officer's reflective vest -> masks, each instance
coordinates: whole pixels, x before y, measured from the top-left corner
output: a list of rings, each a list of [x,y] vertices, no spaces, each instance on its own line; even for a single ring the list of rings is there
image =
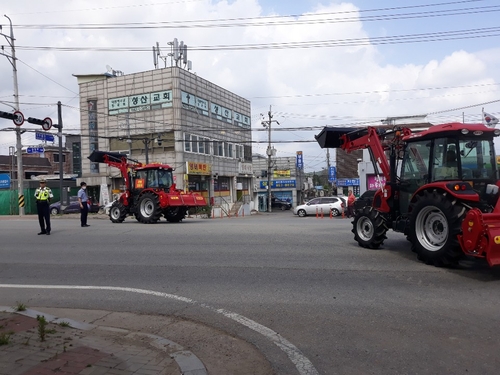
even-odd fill
[[[51,193],[50,189],[46,188],[38,188],[35,193],[35,198],[40,201],[47,201],[50,197]]]

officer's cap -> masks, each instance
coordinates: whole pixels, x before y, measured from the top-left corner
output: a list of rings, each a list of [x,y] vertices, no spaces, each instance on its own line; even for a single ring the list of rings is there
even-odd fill
[[[46,181],[43,177],[41,180],[40,178],[40,183],[46,183]]]

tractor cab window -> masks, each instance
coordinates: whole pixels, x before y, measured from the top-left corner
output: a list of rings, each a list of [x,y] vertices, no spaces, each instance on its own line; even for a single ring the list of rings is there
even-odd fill
[[[150,188],[157,188],[159,187],[158,176],[158,170],[148,170],[147,173],[147,187]]]
[[[459,169],[460,159],[457,150],[456,139],[452,138],[440,138],[435,140],[434,147],[434,159],[433,163],[434,169],[434,176],[433,180],[454,180],[459,179]]]
[[[399,209],[402,214],[407,214],[409,205],[412,196],[420,187],[427,183],[429,174],[428,170],[430,155],[430,147],[431,143],[428,141],[415,141],[407,144],[403,157],[403,163],[400,178],[400,192]]]
[[[459,140],[459,151],[462,168],[462,175],[464,180],[471,179],[496,179],[496,164],[494,156],[494,149],[490,140]]]
[[[434,167],[433,180],[475,180],[479,179],[494,180],[496,177],[496,165],[494,155],[494,148],[491,140],[464,138],[458,139],[450,138],[435,139],[434,150]]]
[[[158,171],[158,175],[159,187],[163,189],[166,188],[170,188],[173,183],[172,171],[168,170],[161,169],[159,170]]]
[[[412,142],[407,145],[406,152],[404,157],[403,168],[401,179],[405,181],[414,180],[418,180],[422,185],[428,177],[428,170],[430,150],[430,142],[426,141],[421,142]]]

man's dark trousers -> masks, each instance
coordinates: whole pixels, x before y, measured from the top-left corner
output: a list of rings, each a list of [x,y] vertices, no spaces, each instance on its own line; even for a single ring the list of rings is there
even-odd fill
[[[50,233],[51,229],[50,218],[50,213],[48,201],[41,201],[37,202],[37,209],[40,227],[41,228],[41,232],[46,232]]]
[[[80,208],[81,216],[81,225],[83,226],[87,225],[88,210],[88,206],[87,202],[82,202],[82,206],[84,206]]]

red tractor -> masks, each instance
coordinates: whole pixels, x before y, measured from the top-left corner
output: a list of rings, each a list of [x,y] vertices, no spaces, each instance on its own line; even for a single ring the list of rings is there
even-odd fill
[[[376,175],[384,175],[386,181],[384,186],[376,192],[372,204],[359,211],[354,218],[352,231],[357,242],[362,247],[375,249],[382,245],[389,229],[405,234],[418,258],[427,264],[438,266],[453,266],[465,255],[486,259],[490,266],[500,265],[500,207],[498,174],[493,139],[500,134],[500,130],[480,124],[449,123],[430,127],[426,130],[414,132],[407,127],[387,129],[371,127],[361,129],[325,127],[315,138],[322,148],[340,148],[348,152],[367,148],[370,152]]]
[[[182,190],[176,189],[176,185],[173,180],[173,169],[168,165],[155,163],[146,165],[129,159],[123,154],[99,151],[93,151],[88,158],[93,162],[104,163],[119,169],[124,180],[126,189],[112,205],[109,212],[110,220],[115,223],[122,223],[128,215],[134,215],[139,222],[146,223],[155,223],[163,216],[170,222],[179,222],[184,219],[187,211],[190,207],[201,207],[207,204],[203,197],[194,193],[186,193]]]

